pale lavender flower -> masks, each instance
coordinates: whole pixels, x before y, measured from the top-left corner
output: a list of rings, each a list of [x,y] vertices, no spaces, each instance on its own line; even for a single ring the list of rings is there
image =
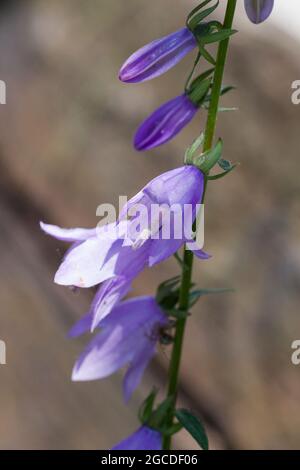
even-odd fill
[[[119,303],[104,320],[99,323],[101,330],[89,344],[76,363],[73,370],[72,381],[87,381],[106,378],[128,364],[128,368],[123,383],[124,397],[127,401],[140,382],[145,369],[155,353],[156,345],[160,335],[160,330],[168,324],[168,319],[153,297],[140,297]],[[77,326],[77,331],[83,332],[90,329],[91,316],[87,315]]]
[[[41,228],[47,233],[61,240],[72,242],[72,246],[67,252],[55,276],[55,283],[62,285],[86,288],[102,284],[96,294],[89,312],[92,319],[91,326],[92,331],[99,323],[128,292],[132,282],[142,270],[148,266],[152,266],[166,259],[176,252],[185,242],[189,243],[193,239],[190,235],[198,204],[202,198],[204,183],[203,173],[194,166],[184,166],[165,173],[152,180],[135,196],[127,203],[122,212],[118,223],[99,229],[65,229],[41,223]],[[121,219],[137,205],[142,205],[146,212],[145,222],[141,232],[136,230],[137,215],[132,217],[128,220]],[[154,205],[163,207],[164,214],[170,216],[160,218],[158,213],[157,219],[153,218],[151,210]],[[198,257],[204,259],[208,257],[203,251],[198,249],[195,243],[188,245]],[[175,218],[179,215],[182,222],[180,233],[176,233],[174,226]],[[188,216],[184,213],[186,205],[191,207]],[[164,239],[164,233],[169,230],[169,236]]]
[[[244,0],[245,7],[247,15],[252,22],[256,24],[258,24],[264,21],[269,17],[272,12],[274,5],[274,0]]]
[[[122,67],[119,73],[120,80],[124,82],[142,82],[159,76],[166,72],[173,67],[187,54],[196,47],[197,43],[195,37],[188,28],[184,28],[160,39],[154,41],[140,49],[128,58]]]
[[[140,125],[134,137],[134,146],[136,150],[141,151],[152,149],[169,141],[173,138],[193,119],[199,108],[197,105],[192,102],[188,95],[183,94],[167,102],[161,106]]]
[[[162,436],[160,432],[149,427],[145,425],[140,427],[137,431],[125,439],[115,446],[112,450],[162,450]]]

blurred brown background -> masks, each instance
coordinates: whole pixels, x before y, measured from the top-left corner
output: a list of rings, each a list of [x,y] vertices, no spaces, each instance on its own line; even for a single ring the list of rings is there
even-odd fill
[[[153,383],[164,389],[169,350],[161,350],[128,408],[121,402],[121,375],[97,382],[71,384],[70,373],[75,359],[88,339],[70,341],[65,337],[69,327],[87,310],[93,291],[76,293],[53,284],[52,280],[65,246],[42,234],[38,226],[39,219],[64,226],[94,226],[96,207],[103,202],[117,203],[119,194],[131,196],[150,179],[161,172],[181,164],[183,151],[204,126],[204,113],[173,141],[162,148],[143,154],[133,152],[131,138],[138,123],[160,103],[180,93],[192,56],[188,57],[174,70],[159,79],[140,85],[122,85],[117,78],[118,68],[128,55],[141,45],[181,27],[188,12],[197,3],[191,0],[167,0],[56,0],[10,1],[0,3],[0,78],[7,82],[7,105],[0,105],[0,294],[1,298],[0,337],[7,344],[7,366],[0,366],[0,449],[91,449],[108,448],[137,428],[136,409]],[[206,249],[214,255],[212,261],[196,263],[195,278],[201,287],[234,287],[237,293],[205,298],[196,307],[187,332],[181,379],[181,402],[201,416],[207,427],[213,449],[300,449],[300,368],[291,363],[291,342],[300,338],[299,298],[300,279],[299,222],[299,162],[298,147],[300,107],[291,104],[291,82],[300,78],[299,45],[270,23],[257,28],[245,22],[241,1],[237,25],[241,32],[233,40],[225,80],[239,88],[223,100],[224,104],[239,107],[239,112],[220,114],[218,133],[225,141],[225,157],[241,163],[237,170],[224,179],[210,185],[206,206]],[[153,293],[158,281],[175,274],[176,262],[172,260],[145,272],[134,284],[134,295]],[[176,439],[177,448],[198,448],[183,431]]]

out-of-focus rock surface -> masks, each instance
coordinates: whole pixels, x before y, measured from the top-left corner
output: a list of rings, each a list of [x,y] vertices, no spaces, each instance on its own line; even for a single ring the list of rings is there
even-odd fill
[[[0,338],[7,342],[7,366],[0,366],[0,448],[108,448],[137,427],[135,412],[150,386],[155,383],[164,389],[169,350],[162,350],[128,408],[122,404],[119,375],[102,382],[71,384],[70,374],[74,359],[88,339],[71,341],[66,338],[68,328],[87,308],[93,292],[74,293],[51,282],[65,246],[40,234],[38,219],[66,226],[91,226],[96,223],[96,207],[103,202],[117,203],[119,195],[132,195],[151,178],[163,171],[181,164],[184,149],[204,126],[204,112],[177,139],[160,149],[139,155],[132,150],[131,137],[138,123],[160,103],[180,93],[187,69],[192,63],[191,55],[165,77],[140,85],[122,85],[117,78],[118,68],[124,59],[140,45],[182,26],[182,20],[194,2],[169,0],[129,0],[125,2],[106,0],[41,0],[22,2],[2,2],[0,9],[0,78],[7,83],[7,105],[0,107],[0,201],[1,228],[0,237]],[[206,205],[206,249],[214,255],[211,261],[196,263],[195,280],[203,287],[234,287],[237,293],[206,298],[196,306],[188,327],[182,372],[182,402],[204,418],[214,448],[300,448],[300,369],[291,364],[291,342],[300,337],[299,299],[300,277],[299,222],[299,128],[300,108],[291,104],[291,82],[300,78],[300,64],[297,60],[297,45],[272,28],[244,29],[241,21],[240,34],[234,38],[226,74],[226,83],[234,83],[239,89],[223,100],[226,105],[239,107],[239,112],[219,115],[218,133],[225,141],[225,157],[241,163],[236,171],[223,180],[210,185]],[[153,293],[158,280],[174,275],[175,261],[170,261],[143,274],[134,285],[134,294]],[[176,438],[176,447],[197,448],[184,432]]]

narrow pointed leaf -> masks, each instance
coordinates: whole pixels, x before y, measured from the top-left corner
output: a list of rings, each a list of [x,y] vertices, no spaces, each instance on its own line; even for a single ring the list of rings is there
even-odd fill
[[[175,416],[176,416],[178,420],[196,441],[200,446],[204,450],[209,450],[209,445],[208,438],[204,427],[200,420],[192,414],[192,413],[185,409],[180,409],[175,412]]]
[[[218,288],[216,289],[200,289],[190,292],[189,299],[189,305],[190,307],[194,306],[197,301],[202,297],[206,295],[216,294],[229,293],[233,293],[235,289],[227,288]]]

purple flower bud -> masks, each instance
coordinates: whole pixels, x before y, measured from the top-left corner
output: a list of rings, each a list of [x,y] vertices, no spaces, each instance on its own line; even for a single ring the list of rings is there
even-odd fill
[[[270,15],[273,9],[274,5],[274,0],[245,0],[244,2],[247,15],[252,22],[256,24],[258,24],[266,20]]]
[[[129,365],[124,378],[123,387],[125,400],[128,400],[140,381],[145,369],[155,353],[157,340],[159,339],[160,329],[168,324],[167,317],[160,308],[153,297],[140,297],[119,303],[100,324],[101,332],[93,339],[74,366],[72,377],[73,381],[86,381],[104,378],[114,373],[125,366]],[[81,319],[81,333],[90,329],[91,316],[85,317],[85,324]]]
[[[196,39],[189,29],[185,27],[176,32],[162,38],[154,41],[140,49],[128,58],[122,67],[119,73],[120,81],[133,83],[146,81],[161,75],[177,64],[180,60],[196,46]]]
[[[169,101],[160,107],[141,124],[136,133],[134,140],[134,145],[137,151],[150,150],[167,142],[177,135],[192,119],[198,110],[198,108],[185,93]]]
[[[157,431],[146,426],[141,426],[137,431],[127,438],[122,441],[111,450],[162,450],[162,437],[159,431]]]

